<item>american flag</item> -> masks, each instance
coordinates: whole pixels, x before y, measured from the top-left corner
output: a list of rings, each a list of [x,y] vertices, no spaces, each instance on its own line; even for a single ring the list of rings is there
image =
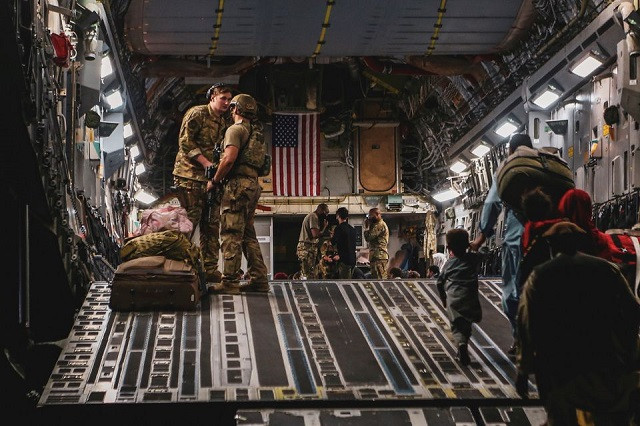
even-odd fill
[[[277,196],[316,196],[320,194],[320,136],[317,113],[305,113],[303,114],[275,114],[274,119],[272,147],[273,166],[272,170],[273,176],[273,193]]]

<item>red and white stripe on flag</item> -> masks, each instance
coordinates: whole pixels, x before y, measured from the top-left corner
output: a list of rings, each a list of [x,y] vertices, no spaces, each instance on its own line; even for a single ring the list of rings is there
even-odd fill
[[[273,163],[272,168],[273,190],[274,196],[316,196],[320,194],[320,133],[318,125],[318,113],[293,113],[289,114],[275,113],[273,123],[272,153]]]

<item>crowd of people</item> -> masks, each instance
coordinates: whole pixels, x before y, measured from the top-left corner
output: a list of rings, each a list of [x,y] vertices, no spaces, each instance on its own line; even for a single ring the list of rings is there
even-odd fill
[[[336,217],[337,225],[330,226],[328,221],[329,209],[327,205],[323,203],[318,205],[314,211],[305,216],[302,224],[297,247],[297,254],[301,267],[300,274],[295,277],[303,280],[314,279],[394,279],[398,278],[407,279],[421,278],[416,270],[402,269],[396,266],[390,267],[390,263],[388,248],[389,238],[389,229],[378,208],[370,209],[364,222],[364,238],[368,246],[368,272],[363,271],[367,265],[357,265],[356,229],[349,224],[349,210],[345,207],[341,207],[336,210]]]
[[[542,188],[535,188],[523,194],[523,206],[526,220],[522,237],[523,257],[519,269],[517,325],[517,368],[516,389],[523,398],[528,397],[528,376],[534,374],[540,396],[546,407],[550,424],[630,424],[632,418],[640,419],[640,339],[640,305],[632,290],[632,285],[623,275],[619,266],[615,264],[608,235],[597,229],[592,219],[592,202],[588,193],[579,189],[569,189],[555,206]]]
[[[192,107],[184,115],[179,133],[178,148],[173,170],[174,182],[181,206],[185,208],[194,230],[199,229],[200,246],[209,293],[237,294],[242,291],[269,292],[267,269],[261,254],[254,226],[254,217],[261,190],[258,180],[261,165],[255,159],[264,157],[266,147],[260,145],[252,135],[261,134],[263,125],[257,118],[257,103],[249,94],[232,95],[232,88],[220,82],[210,87],[206,94],[207,104]],[[329,207],[323,203],[303,219],[296,252],[300,263],[299,279],[336,278],[343,279],[364,278],[364,272],[356,266],[356,231],[349,223],[349,212],[344,206],[336,210],[337,226],[329,227]],[[369,248],[370,277],[374,279],[387,278],[389,230],[378,208],[372,208],[364,223],[364,236]],[[248,268],[245,278],[240,269],[243,254],[247,260]],[[219,258],[220,249],[224,261],[220,272]],[[249,283],[241,286],[240,281],[248,277]]]
[[[629,281],[624,277],[619,266],[615,264],[608,235],[597,229],[593,223],[591,198],[587,192],[575,188],[567,191],[556,204],[540,185],[526,190],[522,197],[522,211],[516,212],[502,203],[497,192],[497,182],[495,178],[484,204],[477,238],[469,243],[469,234],[464,229],[451,229],[446,235],[449,257],[444,266],[433,272],[437,279],[437,287],[448,315],[453,339],[458,348],[458,361],[463,365],[469,365],[468,341],[471,334],[471,323],[481,321],[482,314],[478,298],[478,249],[493,233],[499,213],[504,213],[502,240],[502,306],[511,328],[513,343],[508,352],[516,357],[517,375],[514,379],[517,392],[523,398],[528,398],[530,374],[534,375],[539,394],[547,412],[547,425],[605,424],[610,425],[628,425],[640,422],[640,304]],[[516,135],[510,139],[509,154],[514,153],[518,146],[533,146],[527,135]]]
[[[479,232],[472,242],[464,229],[451,229],[446,235],[448,255],[437,253],[427,271],[427,277],[436,279],[437,289],[447,313],[458,360],[463,367],[471,363],[468,347],[473,325],[483,319],[478,287],[479,249],[494,233],[498,217],[503,212],[502,255],[502,308],[509,322],[514,343],[507,351],[516,357],[518,374],[514,381],[518,394],[528,397],[529,377],[533,373],[551,425],[596,424],[629,424],[640,408],[640,305],[629,282],[614,263],[608,236],[594,226],[590,194],[578,189],[569,189],[557,204],[541,187],[529,188],[522,196],[522,212],[516,212],[500,200],[495,175],[481,212]],[[193,107],[185,113],[179,135],[179,148],[173,172],[180,200],[195,228],[199,225],[201,250],[210,293],[269,292],[268,275],[254,229],[254,215],[261,192],[258,177],[266,148],[254,136],[262,131],[255,100],[247,94],[232,96],[231,87],[216,83],[207,92],[207,104]],[[356,264],[356,231],[349,223],[349,211],[343,206],[335,212],[337,225],[329,226],[329,207],[323,203],[303,219],[296,251],[300,266],[299,279],[341,279],[364,278],[363,272]],[[415,273],[404,275],[399,267],[389,268],[389,229],[378,208],[371,208],[364,222],[364,237],[369,249],[370,279],[415,278]],[[509,140],[509,155],[521,146],[533,147],[528,135],[516,134]],[[247,259],[247,274],[241,270],[242,255]],[[218,255],[221,248],[224,259],[220,274]],[[248,279],[248,283],[240,286],[241,279]]]
[[[328,219],[329,211],[327,204],[321,203],[303,219],[297,247],[297,254],[301,268],[299,278],[304,280],[313,279],[352,279],[365,278],[366,274],[356,265],[356,230],[349,222],[349,210],[345,207],[337,208],[336,215],[337,225],[330,227]],[[388,251],[389,230],[378,208],[371,208],[364,222],[364,238],[368,245],[370,271],[368,278],[379,279],[389,277],[387,267],[389,258]]]

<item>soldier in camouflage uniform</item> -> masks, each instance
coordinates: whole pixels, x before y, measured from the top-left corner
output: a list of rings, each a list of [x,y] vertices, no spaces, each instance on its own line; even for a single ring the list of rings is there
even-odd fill
[[[304,218],[299,236],[299,241],[297,247],[297,255],[301,265],[301,279],[311,279],[316,278],[316,271],[318,263],[320,239],[327,232],[328,226],[327,216],[329,212],[328,204],[322,203],[317,206],[315,211],[310,213]]]
[[[206,168],[211,166],[218,167],[214,162],[214,148],[222,143],[225,131],[230,123],[230,118],[225,118],[232,97],[230,88],[219,83],[212,86],[207,92],[208,104],[195,106],[189,109],[184,115],[179,135],[179,145],[173,171],[174,183],[177,187],[180,200],[194,226],[194,230],[200,224],[200,247],[204,260],[204,266],[207,282],[220,282],[221,275],[218,269],[218,260],[220,248],[219,237],[219,223],[220,213],[219,198],[208,209],[204,209],[207,201],[207,191],[211,188],[211,184],[205,175]],[[209,210],[209,218],[202,218],[204,210]]]
[[[389,232],[388,227],[382,218],[378,208],[372,208],[369,212],[364,224],[365,228],[364,233],[364,237],[368,244],[370,253],[369,256],[372,279],[382,279],[387,278],[387,274],[386,269],[389,257],[388,252],[388,248]]]
[[[237,294],[241,291],[260,292],[269,292],[267,269],[262,256],[254,225],[255,210],[261,193],[261,188],[258,181],[259,169],[255,164],[257,156],[261,156],[263,161],[267,146],[261,146],[259,155],[256,148],[250,144],[251,134],[261,131],[262,125],[257,119],[257,102],[250,96],[243,93],[234,97],[231,104],[232,116],[234,124],[228,128],[224,140],[224,150],[219,167],[213,179],[214,186],[225,181],[222,199],[221,226],[222,251],[224,260],[222,285],[215,291],[228,294]],[[241,262],[243,253],[247,260],[249,278],[249,284],[239,288],[241,276]]]
[[[321,243],[320,250],[320,261],[318,265],[317,278],[322,279],[331,279],[336,278],[337,274],[336,263],[333,259],[337,252],[332,242],[332,240],[336,226],[334,224],[330,229],[330,236]]]

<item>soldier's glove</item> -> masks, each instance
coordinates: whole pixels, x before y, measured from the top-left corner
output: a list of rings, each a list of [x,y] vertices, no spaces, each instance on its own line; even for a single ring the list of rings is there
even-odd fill
[[[518,375],[517,375],[515,384],[516,390],[519,396],[523,399],[528,399],[528,376],[521,372],[518,372]]]

